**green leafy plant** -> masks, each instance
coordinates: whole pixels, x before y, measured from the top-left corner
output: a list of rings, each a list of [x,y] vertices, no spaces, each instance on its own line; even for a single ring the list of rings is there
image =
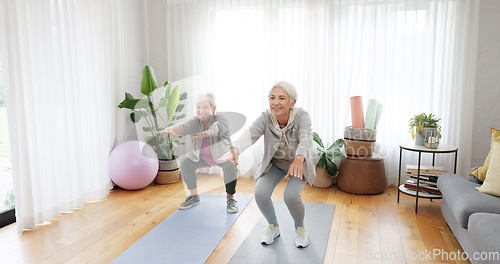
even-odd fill
[[[157,132],[162,130],[168,126],[173,125],[173,121],[184,118],[186,114],[180,114],[185,105],[182,102],[188,97],[186,91],[180,94],[178,85],[172,89],[171,85],[167,80],[164,84],[161,98],[158,105],[154,105],[153,100],[153,92],[158,88],[157,84],[157,80],[154,73],[153,68],[148,65],[143,68],[141,87],[141,93],[147,97],[139,99],[134,98],[131,94],[125,92],[125,99],[117,107],[133,110],[130,116],[131,120],[135,123],[139,122],[143,117],[147,124],[142,128],[144,132],[151,133],[144,139],[148,144],[154,148],[160,160],[170,160],[174,159],[174,150],[179,145],[178,141],[174,140],[173,136],[158,134]],[[166,115],[160,114],[160,110],[166,110]]]
[[[440,131],[441,127],[439,124],[440,119],[435,117],[432,113],[428,115],[424,114],[426,113],[420,113],[422,114],[416,115],[409,120],[409,128],[413,138],[415,137],[415,130],[420,136],[424,137],[424,135],[422,135],[423,129],[425,127],[432,127],[437,128],[438,132],[438,137],[441,138],[441,136]]]
[[[334,160],[339,160],[342,156],[341,148],[343,147],[345,143],[343,139],[339,139],[334,142],[331,146],[326,149],[319,135],[315,132],[313,132],[313,140],[319,145],[317,148],[318,154],[320,158],[316,166],[316,167],[321,168],[325,168],[328,175],[333,177],[337,174],[338,170],[337,166],[334,162]]]

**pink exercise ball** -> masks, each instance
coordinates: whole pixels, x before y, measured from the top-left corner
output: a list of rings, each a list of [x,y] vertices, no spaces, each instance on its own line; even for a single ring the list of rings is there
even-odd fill
[[[152,147],[143,142],[137,141],[128,141],[120,144],[113,149],[109,157],[108,163],[109,165],[109,175],[113,182],[124,189],[131,190],[136,190],[141,189],[149,185],[155,178],[158,171],[159,164],[157,156]]]

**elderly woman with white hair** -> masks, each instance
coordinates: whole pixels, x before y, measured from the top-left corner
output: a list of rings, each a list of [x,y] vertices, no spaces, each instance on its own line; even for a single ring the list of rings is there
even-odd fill
[[[301,192],[307,181],[311,186],[316,176],[315,169],[319,156],[314,152],[311,128],[311,118],[305,110],[294,106],[297,98],[297,93],[293,85],[287,82],[279,82],[274,84],[269,93],[269,110],[262,113],[261,115],[237,141],[233,142],[233,146],[219,161],[232,160],[237,165],[237,155],[256,142],[260,137],[264,135],[264,153],[254,178],[257,182],[255,189],[255,198],[257,205],[269,224],[261,239],[262,244],[272,244],[276,237],[280,236],[279,226],[271,196],[275,188],[285,177],[289,179],[284,194],[284,200],[294,221],[296,237],[295,242],[295,247],[308,247],[309,239],[304,225],[305,209],[301,197]]]
[[[230,161],[221,162],[216,160],[223,155],[231,145],[230,135],[227,120],[222,116],[215,113],[216,106],[214,94],[210,93],[203,93],[197,96],[196,105],[196,116],[185,122],[167,127],[158,133],[179,136],[191,135],[193,149],[188,153],[186,158],[181,162],[181,175],[191,194],[186,199],[179,207],[181,209],[187,209],[200,203],[200,198],[198,193],[197,184],[196,169],[211,166],[220,166],[223,170],[224,180],[227,196],[227,211],[230,213],[235,213],[239,211],[234,196],[236,189],[237,177],[235,164]]]

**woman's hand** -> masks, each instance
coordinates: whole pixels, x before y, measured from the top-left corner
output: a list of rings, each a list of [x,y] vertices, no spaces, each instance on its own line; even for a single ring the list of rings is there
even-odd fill
[[[303,176],[303,165],[305,161],[305,158],[301,156],[297,155],[299,156],[296,156],[291,164],[290,164],[288,172],[286,177],[288,178],[291,176],[302,180]]]
[[[238,152],[237,148],[231,147],[228,152],[221,156],[218,160],[218,161],[223,162],[231,160],[236,164],[234,165],[239,165],[238,160],[237,162]]]
[[[218,126],[214,123],[206,130],[196,134],[197,135],[190,137],[193,139],[203,138],[206,137],[217,136],[219,132],[219,130]]]
[[[157,133],[162,134],[178,136],[180,136],[180,134],[178,134],[175,130],[174,132],[174,128],[175,124],[174,126],[167,127],[163,130],[161,131],[157,131]]]
[[[204,131],[199,133],[198,133],[194,136],[191,137],[191,139],[196,139],[200,138],[209,137],[217,135],[217,133],[214,134],[213,131],[207,130]]]

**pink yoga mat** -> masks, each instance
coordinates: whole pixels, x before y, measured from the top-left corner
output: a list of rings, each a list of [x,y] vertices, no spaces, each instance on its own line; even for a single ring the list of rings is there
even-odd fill
[[[351,109],[352,127],[353,128],[360,128],[360,129],[364,128],[364,117],[363,110],[362,97],[360,96],[354,96],[350,98]]]

